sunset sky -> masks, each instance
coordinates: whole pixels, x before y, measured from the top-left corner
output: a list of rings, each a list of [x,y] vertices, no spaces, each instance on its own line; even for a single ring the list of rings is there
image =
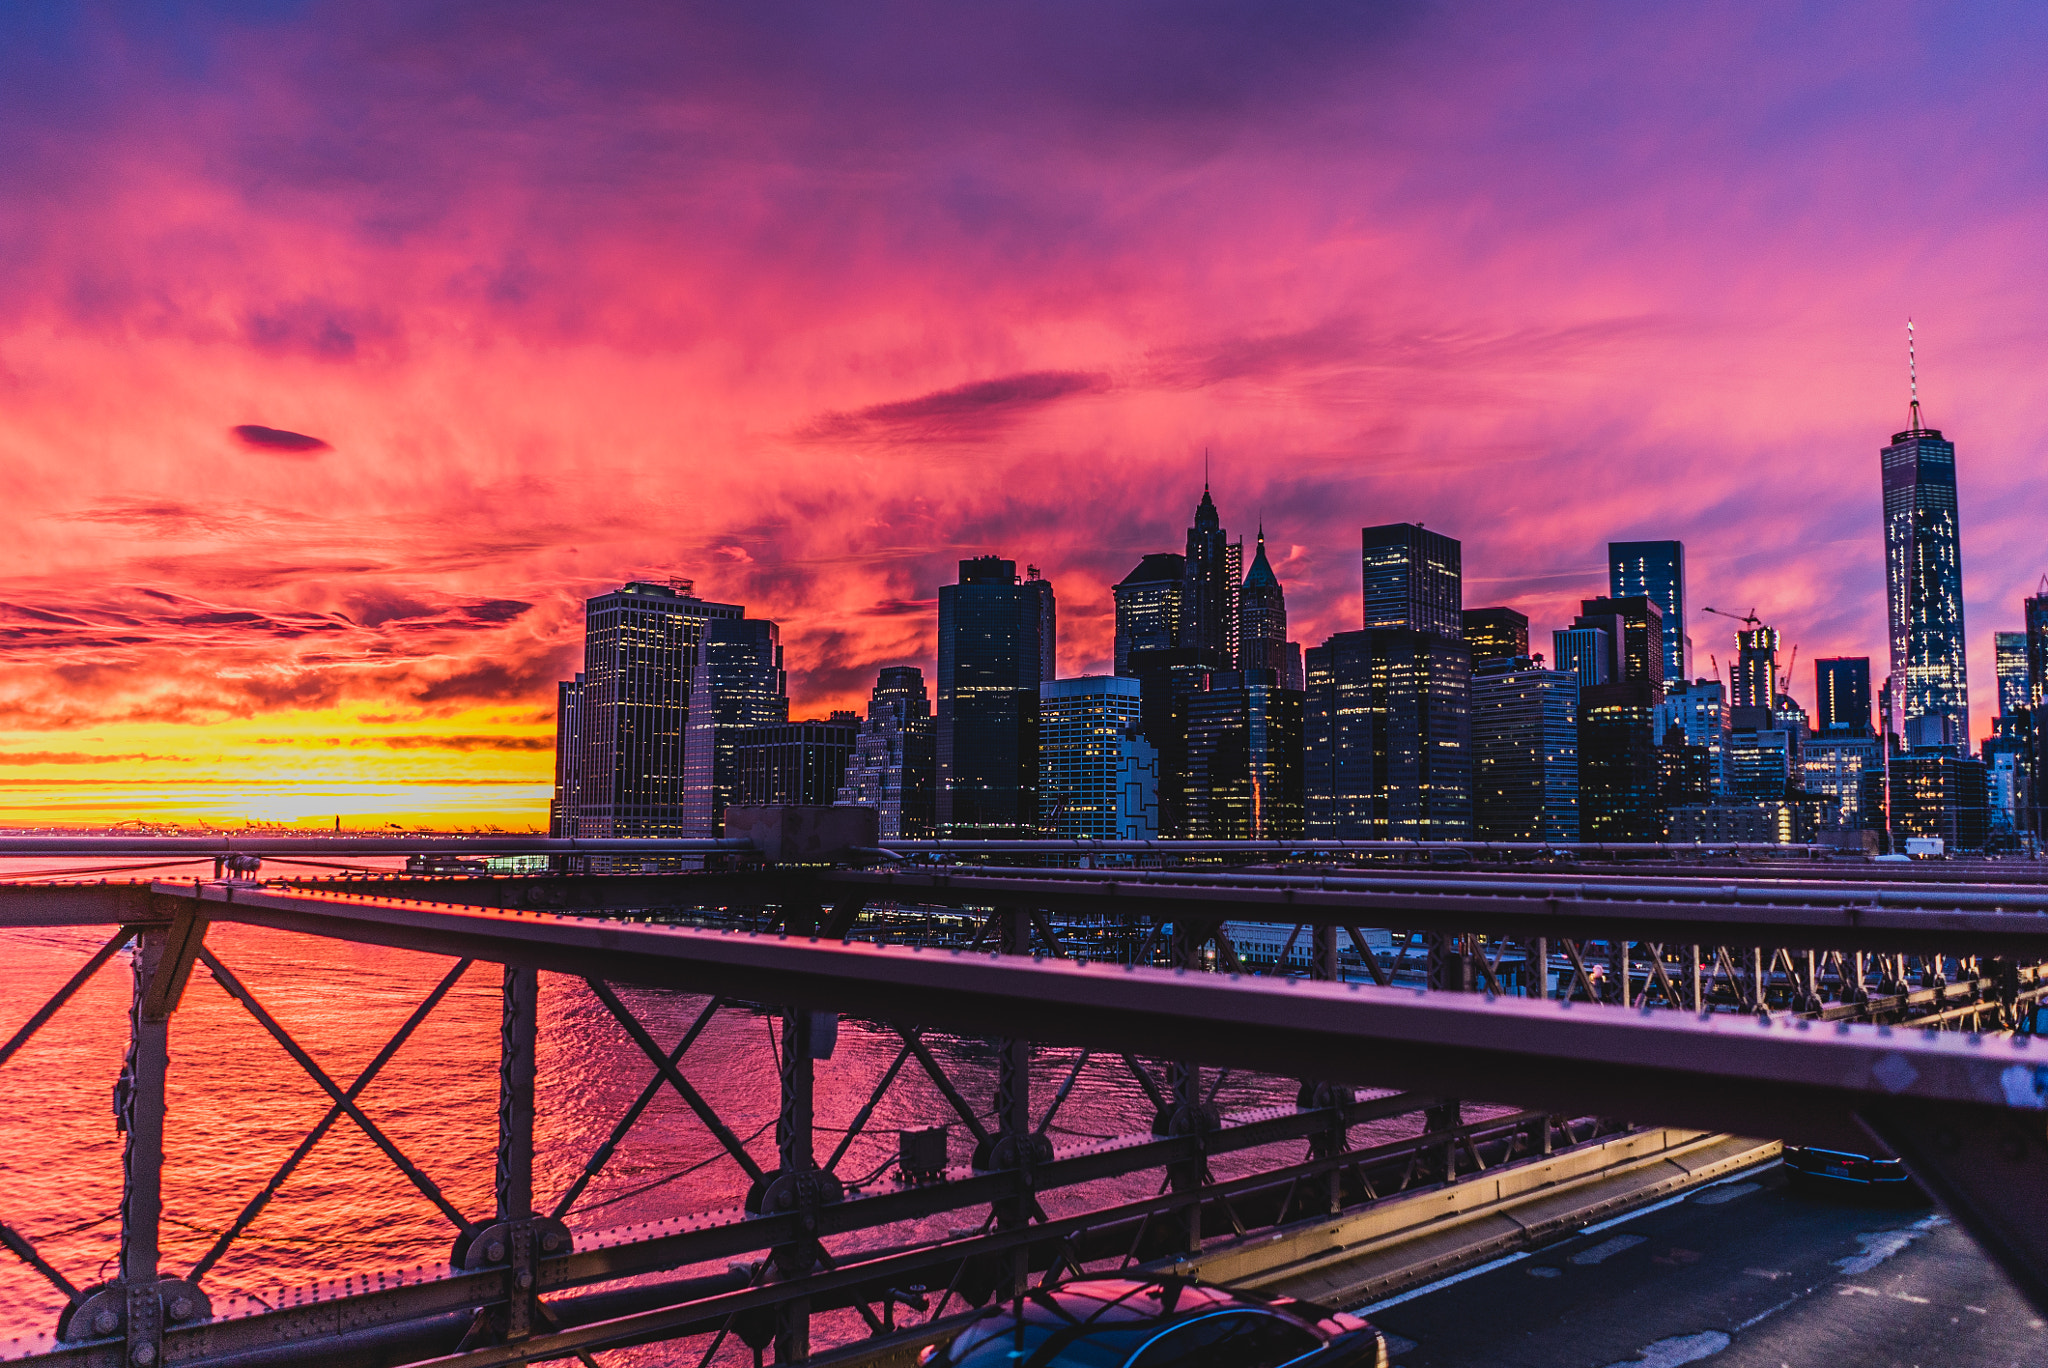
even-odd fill
[[[1463,539],[1467,604],[1520,607],[1541,641],[1603,587],[1606,540],[1681,537],[1687,544],[1697,674],[1729,661],[1732,625],[1697,608],[1754,609],[1800,648],[1794,693],[1811,706],[1815,657],[1885,654],[1878,450],[1906,420],[1905,319],[1916,319],[1926,419],[1957,442],[1975,735],[1996,709],[1990,645],[2048,569],[2048,268],[2048,9],[2038,5],[977,4],[350,4],[34,6],[11,13],[0,48],[0,822],[15,827],[138,818],[530,826],[544,821],[555,681],[578,668],[583,598],[630,578],[676,577],[782,624],[797,716],[857,704],[883,664],[933,662],[937,589],[962,557],[998,551],[1055,582],[1063,675],[1108,670],[1112,585],[1147,551],[1180,549],[1208,450],[1225,525],[1248,541],[1261,517],[1300,642],[1359,625],[1358,527],[1415,520]]]

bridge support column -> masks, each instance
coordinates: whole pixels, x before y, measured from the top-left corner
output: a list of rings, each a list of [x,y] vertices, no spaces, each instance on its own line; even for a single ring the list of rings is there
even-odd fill
[[[1471,935],[1426,933],[1427,959],[1427,986],[1430,991],[1473,992],[1476,988]],[[1461,1123],[1461,1104],[1453,1098],[1424,1111],[1425,1132],[1454,1132]],[[1443,1150],[1443,1178],[1447,1181],[1455,1178],[1457,1162],[1455,1142],[1447,1140]]]
[[[150,929],[137,936],[130,1047],[116,1095],[117,1124],[124,1132],[124,1182],[121,1206],[120,1281],[125,1293],[125,1321],[129,1362],[146,1368],[160,1360],[164,1311],[158,1290],[166,1081],[168,1062],[168,1018],[152,1021],[145,1009],[150,987],[162,964],[167,936],[163,930]]]
[[[1198,1062],[1174,1061],[1168,1068],[1170,1114],[1155,1129],[1172,1136],[1203,1136],[1215,1128],[1218,1118],[1216,1109],[1204,1100],[1202,1068]],[[1171,946],[1171,960],[1176,972],[1198,972],[1203,968],[1201,950],[1216,934],[1219,922],[1176,919]],[[1167,1176],[1170,1188],[1176,1192],[1194,1192],[1210,1179],[1205,1156],[1199,1154],[1192,1159],[1169,1164]],[[1198,1201],[1186,1207],[1182,1225],[1183,1247],[1190,1253],[1199,1250],[1202,1238],[1202,1212]]]
[[[1034,1132],[1031,1117],[1032,1043],[1018,1038],[999,1041],[996,1104],[996,1130],[974,1156],[974,1166],[979,1169],[1015,1171],[1019,1176],[1020,1195],[997,1201],[993,1210],[998,1230],[1017,1230],[1028,1224],[1036,1207],[1033,1183],[1034,1166],[1051,1158],[1050,1141]],[[1006,955],[1030,954],[1032,926],[1028,909],[1000,908],[995,916],[999,952]],[[1029,1266],[1028,1251],[1021,1247],[1010,1254],[992,1295],[1005,1300],[1021,1295],[1028,1286]]]
[[[818,1266],[820,1249],[815,1233],[817,1208],[843,1200],[844,1189],[837,1177],[818,1168],[814,1148],[814,1062],[831,1056],[836,1043],[837,1017],[792,1005],[782,1011],[780,1107],[776,1127],[778,1169],[767,1175],[758,1206],[761,1213],[803,1212],[803,1236],[772,1251],[773,1271],[786,1279],[804,1276]],[[774,1314],[773,1340],[776,1364],[801,1363],[809,1358],[810,1305],[806,1298],[783,1303]],[[785,923],[790,937],[817,935],[820,918],[816,907],[789,907]]]
[[[1315,981],[1337,981],[1340,975],[1337,925],[1330,924],[1313,927],[1311,973]],[[1357,1097],[1353,1088],[1303,1078],[1296,1105],[1302,1110],[1331,1109],[1335,1119],[1336,1109],[1350,1104]],[[1348,1129],[1337,1120],[1334,1125],[1309,1137],[1307,1156],[1310,1161],[1337,1156],[1348,1149]],[[1343,1175],[1340,1169],[1332,1168],[1326,1176],[1323,1206],[1328,1214],[1335,1214],[1343,1209]],[[1292,1213],[1285,1213],[1282,1220],[1290,1218]]]

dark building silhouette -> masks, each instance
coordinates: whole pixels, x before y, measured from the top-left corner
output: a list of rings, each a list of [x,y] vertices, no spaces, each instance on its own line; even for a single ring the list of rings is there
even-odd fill
[[[1659,606],[1646,596],[1638,595],[1620,598],[1603,598],[1582,601],[1581,612],[1574,625],[1596,627],[1610,632],[1616,649],[1614,668],[1608,682],[1625,681],[1649,683],[1661,696],[1665,680],[1664,626]]]
[[[1881,456],[1892,677],[1903,681],[1903,732],[1912,746],[1954,745],[1968,752],[1968,695],[1955,448],[1938,430],[1921,427],[1917,398],[1911,406],[1911,427],[1895,434]]]
[[[1238,589],[1242,572],[1242,545],[1229,543],[1207,483],[1196,510],[1193,525],[1188,529],[1181,631],[1177,644],[1215,652],[1227,662],[1235,663],[1238,646]]]
[[[1271,839],[1299,837],[1303,832],[1303,694],[1283,687],[1275,670],[1218,671],[1210,676],[1208,689],[1188,695],[1185,787],[1186,835],[1198,839]]]
[[[1055,676],[1056,613],[1051,583],[1040,578],[1018,579],[1014,562],[990,556],[960,562],[960,583],[940,588],[936,734],[937,820],[941,834],[962,837],[1025,837],[1038,834],[1038,684]]]
[[[558,682],[555,776],[550,805],[549,835],[554,838],[572,838],[579,834],[576,823],[582,784],[583,744],[581,713],[584,676],[578,673],[573,680]]]
[[[1474,670],[1479,670],[1494,662],[1509,662],[1529,657],[1529,626],[1527,617],[1514,609],[1503,607],[1465,609],[1462,613],[1462,635],[1472,653]]]
[[[1673,723],[1668,726],[1659,746],[1659,802],[1667,814],[1675,808],[1712,803],[1718,795],[1714,759],[1708,748],[1689,742],[1684,726]]]
[[[1819,658],[1815,663],[1818,730],[1821,734],[1867,736],[1872,733],[1872,703],[1870,661],[1864,657]]]
[[[2041,593],[2024,601],[2025,625],[2029,667],[2030,707],[2040,708],[2048,691],[2048,578],[2044,578]]]
[[[1578,680],[1572,671],[1540,669],[1527,657],[1475,663],[1471,681],[1471,732],[1474,761],[1474,835],[1482,840],[1572,842],[1579,840]],[[1473,613],[1467,612],[1467,643],[1472,646]]]
[[[1180,644],[1184,621],[1184,602],[1187,589],[1187,559],[1180,554],[1160,553],[1147,555],[1113,590],[1115,609],[1114,674],[1131,676],[1130,658],[1134,651],[1171,648]]]
[[[1470,653],[1459,639],[1432,632],[1392,629],[1341,633],[1305,653],[1307,680],[1304,780],[1307,836],[1335,839],[1466,839],[1472,835],[1474,774],[1470,714]]]
[[[1186,799],[1188,767],[1187,738],[1191,697],[1207,691],[1211,674],[1229,669],[1220,652],[1186,646],[1133,652],[1131,668],[1140,685],[1139,733],[1156,752],[1158,771],[1157,803],[1159,835],[1170,838],[1186,838],[1190,833],[1190,820]]]
[[[835,711],[827,720],[790,721],[740,732],[734,743],[737,777],[734,806],[831,805],[843,783],[859,724],[856,713]]]
[[[1580,824],[1583,841],[1657,841],[1662,837],[1662,817],[1658,794],[1660,773],[1654,729],[1661,691],[1647,681],[1632,679],[1580,689],[1579,747],[1580,751]]]
[[[1455,539],[1410,523],[1362,528],[1363,624],[1364,629],[1401,629],[1428,632],[1454,640],[1463,636],[1461,544]]]
[[[1580,830],[1584,841],[1655,841],[1662,838],[1658,723],[1665,659],[1660,608],[1646,596],[1584,600],[1574,628],[1600,630],[1613,654],[1607,683],[1581,686],[1579,729]]]
[[[1236,667],[1245,671],[1272,670],[1285,687],[1289,661],[1286,608],[1283,588],[1267,558],[1262,525],[1257,534],[1255,556],[1239,591],[1239,646]]]
[[[575,818],[577,835],[604,838],[682,835],[685,786],[685,743],[698,648],[709,621],[744,617],[744,608],[695,599],[685,581],[670,586],[635,582],[587,601],[584,681],[579,703],[582,750],[581,783]]]
[[[1890,829],[1894,847],[1902,850],[1906,839],[1934,837],[1943,840],[1948,851],[1982,851],[1989,833],[1989,795],[1987,766],[1981,761],[1937,750],[1926,750],[1893,757],[1890,763],[1889,796]]]
[[[771,621],[742,618],[714,620],[706,623],[692,680],[691,707],[685,742],[684,836],[712,837],[722,833],[724,809],[732,803],[737,783],[734,750],[739,733],[788,720],[788,702],[778,626]]]
[[[1611,599],[1620,600],[1641,596],[1650,599],[1660,610],[1664,651],[1663,681],[1674,682],[1690,678],[1686,660],[1684,547],[1679,540],[1611,542],[1608,546]]]
[[[857,729],[853,751],[835,800],[839,804],[871,806],[877,810],[879,836],[884,839],[925,838],[935,834],[935,723],[921,670],[914,667],[888,667],[881,670],[864,719]]]

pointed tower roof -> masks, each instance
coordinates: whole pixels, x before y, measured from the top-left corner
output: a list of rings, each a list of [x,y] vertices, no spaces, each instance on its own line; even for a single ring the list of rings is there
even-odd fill
[[[1280,587],[1279,582],[1269,563],[1266,552],[1262,524],[1258,531],[1255,557],[1251,566],[1246,574],[1244,583],[1248,587]]]

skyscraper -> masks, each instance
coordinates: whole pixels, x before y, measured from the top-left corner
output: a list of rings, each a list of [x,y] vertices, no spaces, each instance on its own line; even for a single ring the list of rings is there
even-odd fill
[[[1258,533],[1253,564],[1245,576],[1239,594],[1239,647],[1235,663],[1240,670],[1272,670],[1284,675],[1288,662],[1287,622],[1284,591],[1268,560],[1261,526]]]
[[[1307,836],[1335,839],[1465,839],[1472,835],[1473,771],[1470,712],[1470,652],[1460,640],[1433,632],[1389,629],[1341,633],[1305,653],[1308,690],[1304,716],[1305,762],[1304,795]]]
[[[1233,664],[1238,634],[1236,621],[1240,565],[1232,562],[1227,536],[1221,525],[1220,516],[1206,484],[1192,526],[1188,528],[1181,633],[1177,644],[1214,651]]]
[[[2000,716],[2009,716],[2032,704],[2027,632],[1998,632],[1994,634],[1994,655]]]
[[[1616,633],[1615,669],[1609,682],[1625,680],[1647,683],[1661,695],[1666,679],[1665,626],[1659,606],[1645,595],[1616,598],[1602,598],[1582,601],[1581,614],[1574,626],[1593,626]]]
[[[1124,839],[1134,815],[1124,810],[1128,792],[1126,766],[1131,757],[1122,743],[1140,720],[1140,683],[1134,678],[1113,675],[1051,680],[1040,683],[1039,798],[1047,837]]]
[[[1139,563],[1113,590],[1115,609],[1114,673],[1123,677],[1134,674],[1129,661],[1133,651],[1171,648],[1180,644],[1184,621],[1184,602],[1187,589],[1187,559],[1177,553],[1146,554]]]
[[[1212,673],[1228,669],[1219,651],[1185,646],[1133,651],[1130,668],[1140,684],[1140,732],[1156,753],[1158,826],[1160,835],[1178,839],[1188,835],[1188,817],[1185,796],[1187,769],[1187,730],[1190,698],[1207,690]]]
[[[1188,836],[1198,839],[1273,839],[1299,837],[1303,830],[1303,694],[1281,686],[1275,670],[1220,671],[1211,676],[1209,689],[1188,696],[1185,801]]]
[[[1528,618],[1518,611],[1507,607],[1465,609],[1462,613],[1462,633],[1472,653],[1475,671],[1490,663],[1505,663],[1529,656]]]
[[[1471,731],[1475,770],[1474,795],[1474,836],[1481,840],[1571,842],[1579,840],[1578,679],[1571,670],[1513,667],[1474,671],[1471,687]]]
[[[1968,752],[1968,696],[1955,449],[1938,430],[1922,427],[1917,396],[1910,406],[1910,423],[1881,453],[1892,675],[1904,681],[1903,723],[1910,745],[1953,745]]]
[[[888,667],[881,670],[870,699],[865,720],[860,724],[836,803],[875,807],[878,815],[878,834],[883,839],[920,839],[934,834],[934,719],[921,670],[914,667]]]
[[[635,582],[587,601],[584,682],[579,709],[583,735],[582,789],[578,800],[578,829],[581,836],[605,838],[681,835],[683,825],[684,748],[698,648],[708,621],[744,617],[744,608],[695,599],[687,582],[665,585]]]
[[[1455,539],[1411,523],[1362,528],[1363,626],[1367,629],[1400,629],[1429,632],[1455,641],[1463,633],[1461,544]]]
[[[1664,660],[1663,679],[1667,685],[1690,677],[1686,658],[1684,549],[1681,541],[1609,542],[1610,597],[1616,600],[1639,596],[1648,598],[1658,606],[1662,621]]]
[[[1553,650],[1556,668],[1573,672],[1581,688],[1605,684],[1614,676],[1616,647],[1613,633],[1604,627],[1577,626],[1553,631]]]
[[[777,722],[738,733],[734,742],[735,785],[732,806],[832,805],[842,785],[853,752],[859,720],[853,712],[833,712],[828,719]]]
[[[683,835],[709,838],[722,834],[723,812],[734,801],[737,785],[734,743],[741,732],[788,720],[788,704],[779,629],[772,621],[743,618],[713,620],[706,624],[692,681],[691,706],[684,747],[685,775]]]
[[[558,682],[555,779],[550,805],[549,835],[554,838],[573,838],[580,834],[577,823],[580,802],[583,756],[581,713],[584,676],[579,673],[570,681]]]
[[[1866,657],[1819,658],[1815,664],[1819,732],[1830,735],[1849,734],[1868,736],[1872,732],[1871,710],[1872,704],[1870,662]]]
[[[1038,830],[1038,727],[1040,682],[1054,677],[1057,625],[1051,584],[1040,578],[1018,579],[1014,562],[988,556],[960,562],[960,583],[940,588],[936,734],[937,816],[941,834],[968,837],[1033,836]]]
[[[1731,702],[1734,709],[1756,709],[1769,714],[1774,711],[1776,694],[1775,657],[1780,644],[1779,632],[1770,627],[1758,626],[1739,631],[1737,657],[1732,674]],[[1769,726],[1768,720],[1749,724]],[[1736,726],[1745,725],[1744,720],[1738,716]]]
[[[2027,639],[2030,706],[2039,706],[2048,694],[2048,577],[2044,577],[2039,594],[2024,601],[2024,617]]]

